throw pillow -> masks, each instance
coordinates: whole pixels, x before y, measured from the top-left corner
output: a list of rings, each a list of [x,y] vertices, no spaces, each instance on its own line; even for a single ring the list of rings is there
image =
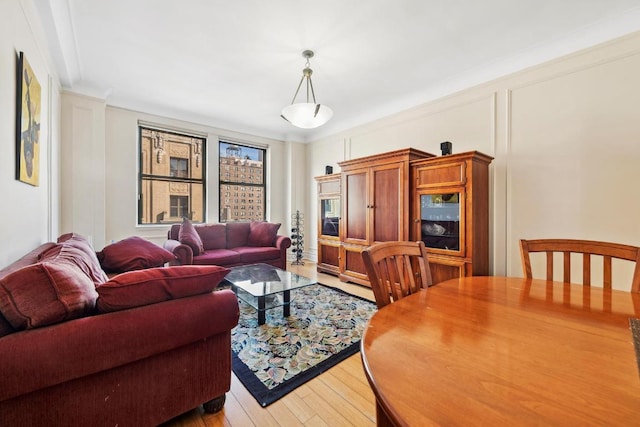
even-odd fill
[[[29,329],[53,324],[91,314],[93,313],[97,296],[94,283],[76,264],[62,260],[54,262],[45,261],[22,268],[0,279],[0,312],[15,329]]]
[[[250,229],[248,244],[250,246],[272,246],[276,236],[281,223],[257,222],[251,222]]]
[[[162,266],[166,263],[175,259],[173,253],[149,241],[137,236],[133,236],[109,245],[103,248],[97,255],[103,270],[109,273],[120,273],[134,270],[138,270]]]
[[[223,279],[230,270],[219,266],[198,266],[191,265],[187,266],[160,267],[123,273],[100,285],[96,289],[99,295],[96,305],[100,312],[112,312],[156,303],[164,301],[212,292]]]
[[[227,248],[229,249],[246,246],[248,245],[248,240],[250,232],[250,222],[233,221],[226,223],[227,239]]]
[[[181,226],[179,232],[179,241],[183,244],[188,246],[192,249],[194,257],[198,255],[204,251],[203,243],[197,231],[191,222],[186,218],[184,218]]]
[[[203,242],[204,248],[205,250],[220,249],[225,249],[227,244],[226,237],[226,224],[222,223],[216,224],[208,224],[198,227],[198,232]]]
[[[57,241],[57,244],[45,252],[40,257],[40,261],[51,261],[56,262],[59,260],[65,260],[74,263],[91,278],[96,285],[105,282],[108,278],[102,269],[95,252],[88,240],[83,236],[73,233],[68,233],[60,236]]]

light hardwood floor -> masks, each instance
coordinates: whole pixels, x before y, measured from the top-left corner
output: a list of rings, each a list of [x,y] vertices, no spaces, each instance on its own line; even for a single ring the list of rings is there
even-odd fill
[[[375,426],[375,399],[364,374],[360,354],[357,353],[265,408],[261,407],[233,374],[231,391],[227,393],[226,403],[223,410],[216,414],[205,414],[201,408],[193,410],[168,422],[165,426],[203,427],[220,426],[255,426],[259,427],[268,426]],[[316,280],[321,283],[338,288],[373,301],[373,294],[369,288],[339,281],[336,277],[316,272],[316,264],[306,261],[304,266],[288,265],[290,271]]]

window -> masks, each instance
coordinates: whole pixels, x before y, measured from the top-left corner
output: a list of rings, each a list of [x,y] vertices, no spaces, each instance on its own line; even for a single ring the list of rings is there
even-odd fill
[[[170,162],[170,176],[173,177],[188,178],[188,159],[178,158],[171,157]]]
[[[188,196],[170,196],[170,217],[176,217],[181,218],[188,215],[188,210],[189,200]]]
[[[180,222],[184,216],[195,222],[203,222],[205,217],[205,180],[206,138],[202,137],[140,126],[139,131],[140,150],[139,159],[138,225],[174,223]]]
[[[237,220],[248,221],[257,221],[265,219],[265,201],[266,187],[265,183],[266,169],[264,161],[266,153],[265,149],[246,146],[233,143],[220,141],[219,146],[220,172],[220,213],[219,218],[220,222],[225,222]],[[228,197],[233,194],[233,198]]]

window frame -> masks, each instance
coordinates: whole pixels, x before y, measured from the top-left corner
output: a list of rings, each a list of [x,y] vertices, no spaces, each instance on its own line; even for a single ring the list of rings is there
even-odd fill
[[[259,221],[265,221],[267,217],[267,189],[267,147],[253,145],[248,143],[235,141],[226,139],[219,139],[218,144],[219,165],[218,182],[218,220],[222,223],[237,221],[245,222],[254,220]],[[223,145],[234,146],[251,150],[257,150],[261,155],[262,172],[260,185],[251,181],[254,174],[243,175],[239,166],[235,166],[228,163],[223,163],[223,159],[229,159],[223,149]],[[240,202],[243,198],[242,194],[238,194],[242,187],[246,187],[245,191],[250,188],[262,188],[262,196],[260,204],[255,203],[251,206],[256,206],[260,205],[262,216],[259,218],[255,218],[251,215],[247,220],[246,212],[255,213],[255,208],[248,209]],[[240,216],[236,219],[232,218],[224,218],[223,213],[223,209],[225,206],[225,199],[229,199],[231,203],[241,205],[238,209]],[[245,181],[239,180],[232,180],[234,173],[239,176],[243,177]],[[250,196],[245,194],[244,198],[257,199],[253,194]],[[232,187],[226,188],[226,186],[236,186],[237,188]]]
[[[189,212],[193,211],[194,198],[200,198],[191,194],[191,184],[197,184],[201,186],[202,196],[202,220],[193,220],[194,223],[206,222],[207,216],[207,151],[208,139],[206,135],[200,134],[183,130],[168,129],[164,127],[146,123],[138,122],[138,177],[136,222],[138,227],[165,225],[178,223],[183,219],[157,220],[158,214],[155,218],[152,213],[148,215],[154,218],[152,223],[149,218],[144,222],[145,209],[143,195],[145,182],[163,182],[189,184],[190,191],[188,196]],[[145,131],[161,133],[165,135],[174,135],[181,138],[187,138],[199,140],[199,144],[192,143],[193,152],[197,153],[198,163],[196,167],[200,168],[200,177],[194,178],[189,176],[192,172],[192,158],[187,158],[187,177],[171,176],[171,158],[181,158],[177,156],[171,156],[167,149],[150,146],[147,161],[153,162],[165,156],[168,170],[166,174],[146,173],[144,167],[145,157],[143,153],[143,135]],[[168,217],[171,218],[170,212],[171,208],[171,193],[167,197]]]

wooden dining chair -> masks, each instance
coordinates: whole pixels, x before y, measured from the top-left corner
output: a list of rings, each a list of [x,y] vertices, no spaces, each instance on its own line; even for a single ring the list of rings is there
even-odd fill
[[[538,252],[546,252],[546,280],[552,281],[554,276],[554,266],[553,253],[563,253],[563,282],[571,283],[571,253],[583,254],[582,272],[583,276],[583,285],[590,286],[591,282],[591,258],[594,254],[603,258],[603,287],[611,290],[612,282],[612,258],[626,260],[635,263],[635,267],[631,287],[631,292],[640,292],[640,247],[606,242],[569,239],[549,239],[527,240],[521,239],[520,243],[523,271],[526,278],[533,278],[529,253]]]
[[[362,256],[367,274],[374,293],[377,306],[381,308],[408,295],[416,292],[420,289],[429,287],[432,283],[432,279],[425,246],[422,241],[415,242],[405,241],[395,241],[376,244],[369,247],[362,252]]]

